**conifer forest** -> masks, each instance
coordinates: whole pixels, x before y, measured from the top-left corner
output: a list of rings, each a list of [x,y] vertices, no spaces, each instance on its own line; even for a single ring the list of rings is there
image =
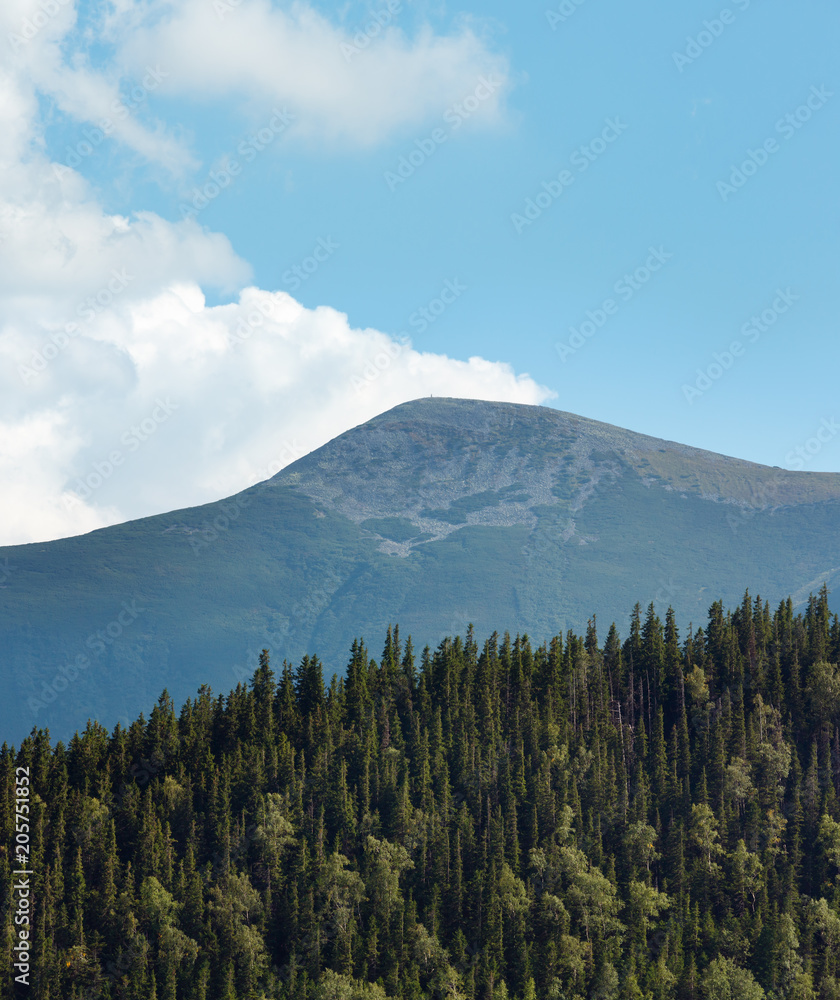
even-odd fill
[[[36,1000],[445,1000],[731,1000],[840,1000],[840,627],[824,589],[796,613],[790,598],[775,608],[748,593],[734,610],[712,603],[706,623],[679,632],[674,615],[635,605],[626,637],[592,619],[584,636],[568,632],[537,648],[524,636],[467,634],[418,651],[396,626],[388,630],[381,653],[356,639],[344,674],[327,679],[318,656],[277,664],[265,649],[250,682],[220,695],[204,687],[181,707],[164,691],[147,716],[110,731],[93,721],[64,746],[42,729],[0,753],[0,863],[3,923],[2,996],[22,995],[13,967],[20,926],[29,927],[31,975],[24,994]],[[29,845],[27,906],[13,892],[23,836]],[[24,777],[26,810],[14,807]]]

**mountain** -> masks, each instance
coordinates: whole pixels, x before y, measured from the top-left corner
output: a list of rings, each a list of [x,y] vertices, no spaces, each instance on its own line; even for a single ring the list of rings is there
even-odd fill
[[[0,548],[0,734],[17,742],[34,726],[48,725],[54,737],[66,739],[92,715],[108,726],[131,719],[166,687],[178,703],[204,683],[223,691],[252,675],[260,648],[268,647],[275,663],[317,651],[328,674],[344,669],[353,637],[361,634],[375,647],[393,622],[420,647],[474,624],[479,634],[503,627],[541,642],[569,627],[580,630],[594,610],[603,632],[614,619],[622,631],[635,601],[654,601],[661,614],[672,604],[681,627],[703,625],[712,600],[736,604],[749,585],[773,605],[791,593],[796,604],[840,577],[840,475],[782,471],[642,435],[550,408],[431,397],[403,404],[345,433],[268,480],[227,500],[143,519],[52,542]]]

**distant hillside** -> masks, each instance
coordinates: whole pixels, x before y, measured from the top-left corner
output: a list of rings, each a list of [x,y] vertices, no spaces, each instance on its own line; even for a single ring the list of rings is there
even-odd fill
[[[345,669],[352,635],[379,636],[394,621],[421,646],[474,625],[482,633],[499,627],[530,635],[537,643],[568,627],[582,629],[594,609],[603,629],[614,619],[623,627],[636,600],[654,601],[662,614],[672,604],[680,626],[702,622],[714,597],[736,604],[748,585],[773,604],[792,593],[796,604],[840,576],[840,475],[781,471],[650,437],[548,408],[434,397],[404,404],[342,435],[269,480],[225,501],[130,522],[71,539],[0,549],[0,566],[9,565],[0,584],[0,733],[16,742],[36,723],[65,739],[91,715],[108,725],[131,718],[166,686],[178,702],[206,680],[221,691],[252,673],[261,647],[270,647],[275,663],[317,650],[328,673]]]

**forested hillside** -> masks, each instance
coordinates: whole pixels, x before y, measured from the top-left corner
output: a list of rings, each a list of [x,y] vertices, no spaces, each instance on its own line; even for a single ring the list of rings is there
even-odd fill
[[[0,755],[0,867],[5,919],[3,996],[13,995],[15,795],[16,768],[30,768],[32,986],[20,992],[39,1000],[117,997],[135,1000],[458,998],[527,1000],[565,998],[840,999],[840,627],[823,590],[799,616],[787,600],[774,611],[750,595],[731,613],[713,603],[706,625],[680,637],[673,617],[635,609],[629,634],[567,634],[536,650],[522,637],[456,638],[418,654],[393,628],[377,661],[357,640],[345,675],[325,688],[319,659],[271,665],[266,651],[250,685],[217,697],[204,688],[178,712],[165,692],[146,719],[110,733],[94,723],[64,746],[40,731]]]

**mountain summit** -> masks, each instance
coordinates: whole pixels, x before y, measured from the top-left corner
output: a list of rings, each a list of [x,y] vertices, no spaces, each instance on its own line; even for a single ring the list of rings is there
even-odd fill
[[[55,737],[66,738],[91,715],[109,726],[130,719],[167,687],[177,703],[205,682],[222,691],[250,676],[265,645],[276,663],[316,652],[328,672],[343,671],[353,637],[364,636],[375,648],[392,622],[422,646],[474,624],[479,635],[507,628],[541,642],[568,627],[580,630],[594,611],[602,631],[614,620],[623,631],[633,604],[654,602],[660,615],[673,605],[680,626],[704,624],[710,602],[738,603],[748,587],[772,604],[793,593],[796,603],[840,576],[840,475],[782,471],[669,442],[549,408],[430,397],[400,405],[331,441],[268,480],[225,501],[151,517],[48,543],[0,548],[0,565],[8,567],[0,586],[0,723],[4,739],[18,741],[34,725],[49,725]]]

